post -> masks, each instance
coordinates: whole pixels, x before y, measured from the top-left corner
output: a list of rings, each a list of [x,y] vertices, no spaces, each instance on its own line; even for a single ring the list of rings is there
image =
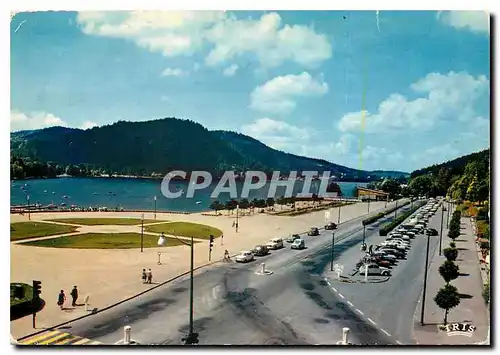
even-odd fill
[[[124,329],[124,333],[123,344],[125,345],[129,345],[131,342],[131,327],[129,326],[125,326]]]
[[[341,211],[342,203],[339,205],[338,218],[338,223],[336,224],[340,224]]]
[[[398,200],[396,200],[396,206],[394,219],[398,218],[397,217],[397,214]]]
[[[364,279],[366,283],[368,280],[368,265],[369,264],[365,263],[365,277]]]
[[[32,315],[32,325],[33,329],[36,329],[36,313],[35,311]]]
[[[154,196],[154,218],[156,221],[156,210],[157,196]]]
[[[439,249],[439,254],[441,257],[442,253],[442,232],[443,228],[444,210],[444,205],[442,208],[441,220],[440,227],[440,232]]]
[[[211,259],[211,248],[209,248],[208,260],[210,263]]]
[[[86,295],[84,299],[85,309],[86,313],[88,311],[89,301],[90,296],[88,295]]]
[[[370,211],[370,199],[372,198],[368,199],[368,209],[367,213],[371,212]]]
[[[28,211],[28,218],[30,221],[30,196],[28,193],[27,197]]]
[[[190,273],[190,291],[189,312],[189,336],[190,338],[193,333],[193,312],[194,290],[194,244],[193,235],[191,235],[191,252]]]
[[[261,263],[261,273],[264,274],[265,274],[265,263]]]
[[[158,255],[158,260],[157,265],[161,265],[161,253],[159,250]]]
[[[447,219],[447,229],[449,229],[449,223],[450,213],[451,207],[451,203],[448,203]]]
[[[362,243],[364,246],[365,242],[365,233],[366,227],[367,226],[363,225],[363,243]]]
[[[144,227],[144,223],[143,225],[144,219],[144,214],[142,214],[141,217],[141,252],[143,252],[143,239],[144,233],[143,234]]]
[[[421,325],[424,325],[424,320],[425,300],[426,294],[427,280],[428,262],[429,252],[430,236],[427,236],[427,240],[426,257],[424,275],[424,282],[422,300],[421,319],[420,321]]]
[[[331,271],[333,271],[334,263],[333,265],[334,259],[334,240],[335,234],[336,233],[332,232],[332,238],[331,255]]]

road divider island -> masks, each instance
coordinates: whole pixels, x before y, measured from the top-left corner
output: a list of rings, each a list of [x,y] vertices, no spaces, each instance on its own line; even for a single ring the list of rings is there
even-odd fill
[[[405,206],[409,204],[411,202],[409,201],[405,201],[404,203],[398,206],[398,205],[387,210],[379,213],[373,216],[367,218],[362,221],[362,225],[365,226],[373,223],[387,215],[388,215],[396,210]]]
[[[410,216],[422,206],[426,203],[422,201],[418,201],[415,206],[398,217],[393,220],[393,221],[382,226],[379,231],[379,235],[381,236],[385,236],[396,227],[402,223]]]

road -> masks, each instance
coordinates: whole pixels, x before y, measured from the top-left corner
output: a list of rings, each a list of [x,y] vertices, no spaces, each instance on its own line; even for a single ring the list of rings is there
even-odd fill
[[[416,307],[420,307],[419,300],[423,288],[424,268],[426,252],[427,237],[422,234],[412,240],[410,249],[405,260],[400,261],[392,271],[392,276],[387,282],[375,284],[351,284],[339,283],[334,286],[338,292],[344,296],[346,301],[350,302],[356,308],[363,312],[364,316],[374,321],[379,328],[383,329],[402,344],[414,344],[413,331],[414,314]],[[441,209],[439,209],[429,221],[427,228],[435,228],[439,233],[441,221]],[[430,240],[430,248],[429,255],[434,255],[435,250],[439,247],[439,236],[432,236]],[[338,262],[347,261],[346,258],[353,257],[346,253]],[[385,237],[376,237],[371,240],[377,242],[382,241]],[[445,212],[443,225],[446,226],[446,214]],[[443,246],[447,241],[443,239]]]
[[[334,344],[342,338],[342,326],[351,328],[350,341],[356,344],[395,344],[395,340],[387,335],[350,307],[344,299],[331,290],[321,274],[331,259],[331,231],[322,230],[320,236],[305,237],[307,249],[301,251],[289,249],[289,245],[249,264],[226,263],[196,273],[194,283],[194,331],[199,333],[200,345],[218,345],[222,344],[243,345],[285,345],[316,344],[327,345]],[[132,339],[141,344],[179,345],[188,331],[189,279],[185,277],[108,310],[58,328],[72,334],[98,341],[105,344],[119,344],[123,337],[123,327],[129,324],[132,328]],[[358,250],[363,237],[361,221],[366,216],[341,224],[335,234],[335,259],[341,258],[344,253]],[[367,242],[378,236],[378,226],[394,218],[392,214],[366,230]],[[265,262],[267,270],[271,270],[273,275],[260,275],[254,274],[261,262]]]

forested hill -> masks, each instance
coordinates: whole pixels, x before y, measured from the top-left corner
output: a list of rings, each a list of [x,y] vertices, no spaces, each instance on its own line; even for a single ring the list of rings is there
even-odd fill
[[[438,174],[441,168],[449,169],[450,175],[460,175],[464,173],[465,168],[468,163],[473,162],[483,163],[486,162],[489,166],[490,154],[490,149],[486,149],[479,152],[472,153],[440,164],[436,164],[422,169],[416,170],[411,173],[411,178],[412,178],[430,173],[434,175]]]
[[[210,131],[196,122],[172,118],[138,122],[120,121],[110,125],[84,130],[59,127],[53,127],[40,130],[24,131],[11,133],[11,156],[26,157],[37,161],[65,165],[86,165],[86,169],[102,169],[120,174],[148,176],[154,173],[165,173],[172,170],[183,170],[187,171],[202,170],[218,173],[228,170],[235,170],[239,171],[252,170],[272,171],[279,170],[286,174],[293,170],[328,171],[336,175],[345,174],[347,179],[357,178],[363,180],[372,172],[361,171],[321,160],[298,156],[275,150],[252,138],[238,133],[222,131]]]

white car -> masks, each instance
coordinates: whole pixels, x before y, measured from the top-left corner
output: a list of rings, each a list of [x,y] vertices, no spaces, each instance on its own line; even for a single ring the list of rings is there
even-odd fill
[[[274,239],[270,239],[272,240],[265,245],[270,249],[274,250],[279,249],[284,247],[283,240],[280,238],[272,238]]]
[[[305,247],[305,241],[302,239],[296,239],[291,245],[291,249],[304,249]]]
[[[390,270],[386,268],[378,266],[377,264],[369,264],[367,265],[368,275],[378,275],[389,276],[390,274]],[[360,274],[364,276],[365,270],[365,265],[362,265],[359,269]]]
[[[255,258],[252,252],[250,251],[242,251],[240,254],[235,257],[235,261],[237,262],[241,262],[243,263],[253,261]]]

